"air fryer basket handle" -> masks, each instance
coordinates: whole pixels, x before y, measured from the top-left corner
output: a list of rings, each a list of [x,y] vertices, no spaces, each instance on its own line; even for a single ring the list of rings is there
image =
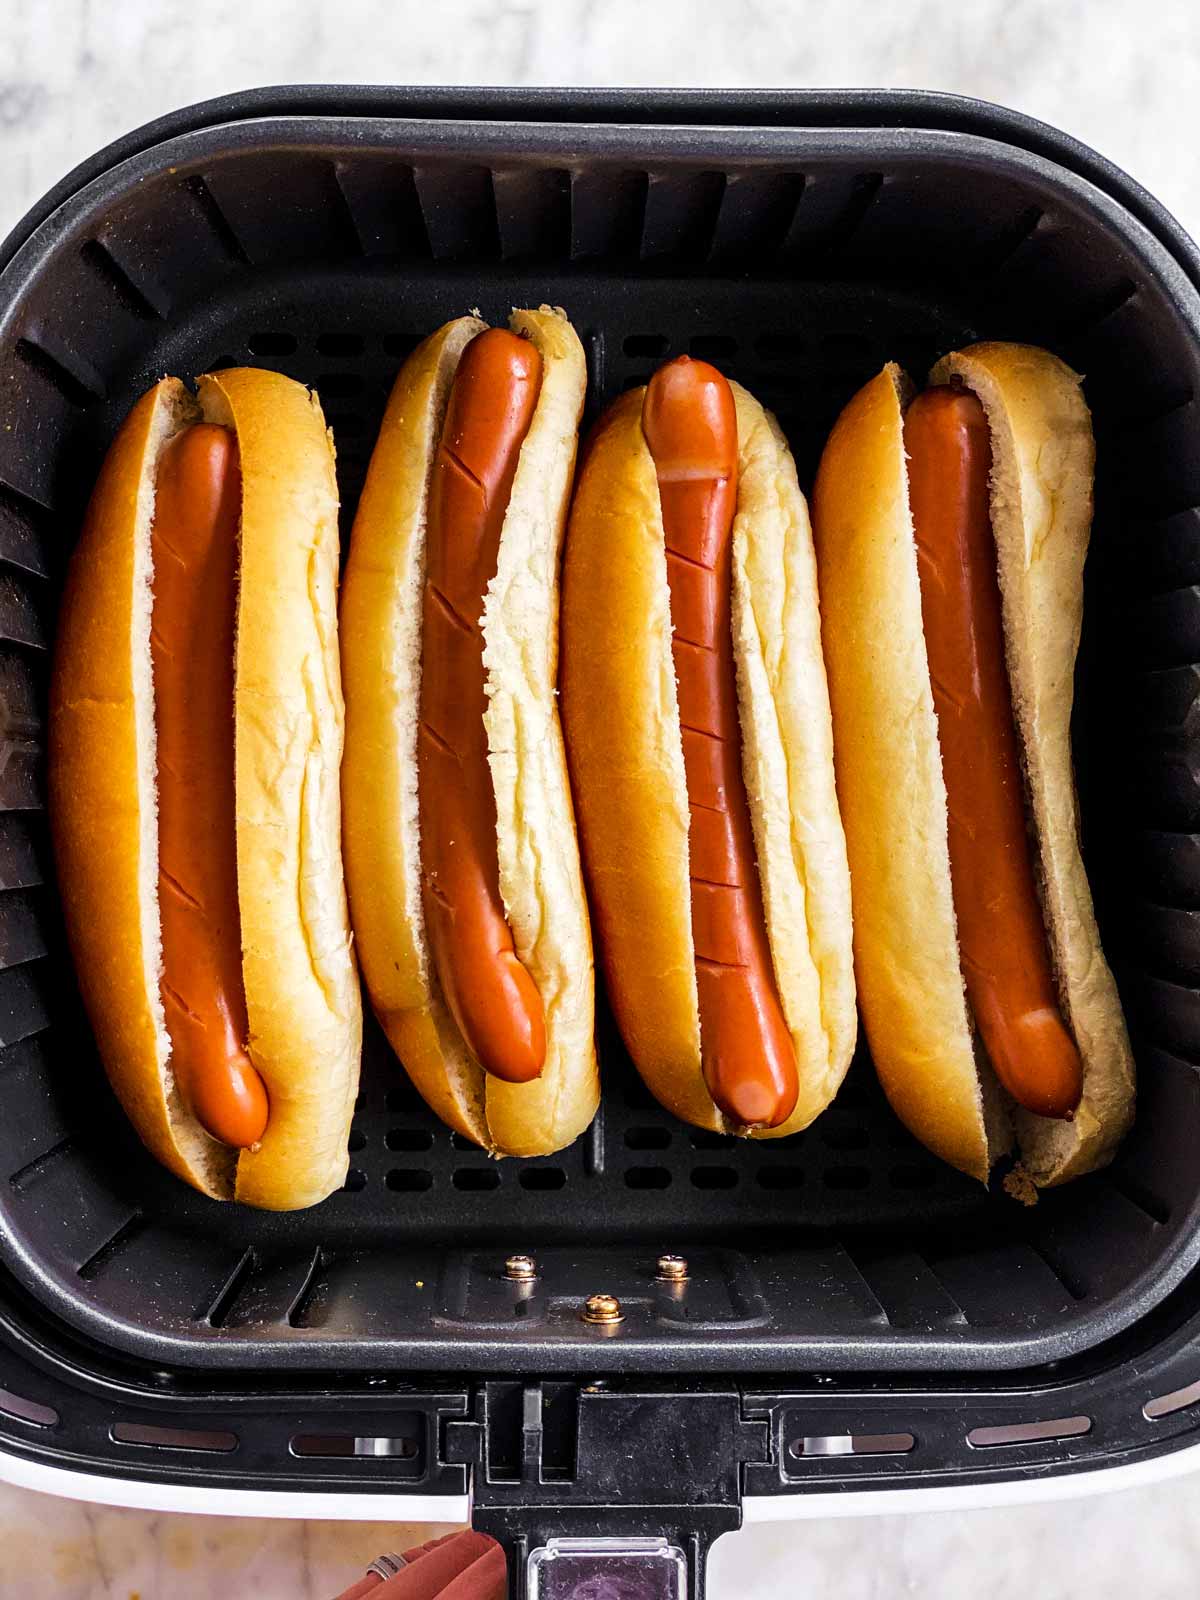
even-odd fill
[[[740,1526],[743,1465],[770,1458],[767,1423],[745,1419],[737,1390],[692,1391],[627,1389],[598,1380],[583,1384],[547,1380],[543,1382],[486,1382],[475,1391],[471,1419],[446,1422],[446,1457],[469,1468],[474,1527],[499,1539],[510,1555],[514,1597],[557,1600],[578,1594],[609,1592],[619,1572],[635,1600],[699,1600],[704,1593],[707,1551],[717,1536]]]

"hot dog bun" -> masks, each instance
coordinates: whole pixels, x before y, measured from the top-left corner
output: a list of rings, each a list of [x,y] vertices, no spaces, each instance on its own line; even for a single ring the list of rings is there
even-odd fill
[[[1079,843],[1070,740],[1074,666],[1082,617],[1082,577],[1091,524],[1094,443],[1079,378],[1057,358],[1030,346],[983,343],[947,357],[930,374],[933,384],[959,379],[977,394],[987,413],[992,445],[991,514],[998,559],[1007,664],[1035,839],[1035,866],[1060,1006],[1083,1060],[1083,1098],[1071,1122],[1013,1111],[979,1049],[965,997],[951,885],[946,796],[925,640],[902,432],[903,410],[912,386],[892,363],[853,398],[837,422],[822,457],[814,492],[814,522],[841,802],[854,881],[856,967],[861,1005],[879,1075],[894,1108],[910,1129],[944,1160],[985,1182],[996,1158],[1016,1146],[1024,1176],[1040,1187],[1056,1184],[1106,1164],[1133,1118],[1134,1063],[1115,984],[1101,949]]]
[[[533,341],[543,361],[540,393],[519,461],[482,616],[489,699],[485,722],[496,805],[500,889],[517,954],[539,989],[546,1015],[546,1061],[540,1077],[526,1083],[506,1083],[485,1073],[468,1050],[444,1002],[427,945],[422,904],[418,793],[417,730],[426,527],[431,473],[455,372],[468,343],[486,327],[475,317],[457,318],[425,341],[410,357],[393,388],[354,524],[341,608],[342,646],[347,705],[347,738],[343,780],[346,871],[358,953],[375,1012],[417,1089],[446,1123],[496,1154],[540,1155],[565,1147],[589,1125],[599,1101],[591,940],[556,700],[559,554],[586,380],[585,360],[578,338],[560,310],[514,311],[509,326]]]
[[[610,997],[628,1049],[650,1089],[677,1116],[704,1129],[728,1128],[704,1080],[690,904],[688,799],[672,651],[670,596],[659,486],[641,424],[644,389],[624,395],[601,420],[589,442],[572,509],[564,569],[562,699],[585,863]],[[832,1098],[849,1064],[856,1033],[849,880],[835,792],[829,705],[821,653],[815,567],[807,511],[790,454],[775,419],[736,384],[739,473],[732,551],[734,647],[743,767],[775,978],[795,1052],[800,1092],[791,1116],[777,1127],[753,1129],[754,1137],[780,1137],[807,1126]]]
[[[70,570],[61,615],[51,694],[49,793],[61,891],[81,988],[112,1086],[146,1146],[172,1171],[210,1196],[288,1210],[317,1202],[340,1186],[347,1167],[346,1142],[357,1084],[361,1037],[361,1010],[341,877],[338,773],[343,721],[336,637],[337,495],[331,446],[316,396],[279,374],[238,369],[202,377],[197,401],[177,379],[165,378],[136,404],[107,457]],[[157,460],[179,430],[203,418],[236,431],[243,483],[235,690],[237,876],[250,1055],[270,1094],[268,1128],[258,1148],[240,1153],[210,1138],[186,1108],[173,1079],[160,984],[162,955],[158,892],[155,706],[150,654],[152,525]]]

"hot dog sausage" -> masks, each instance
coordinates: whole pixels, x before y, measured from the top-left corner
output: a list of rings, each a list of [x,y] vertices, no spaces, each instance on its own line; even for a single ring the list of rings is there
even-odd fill
[[[469,1048],[487,1072],[514,1083],[538,1077],[546,1054],[545,1016],[539,990],[517,956],[499,892],[495,806],[483,719],[486,703],[480,620],[486,586],[495,575],[501,532],[521,448],[533,415],[541,382],[541,357],[532,344],[503,329],[488,329],[470,343],[458,367],[436,456],[430,499],[424,596],[418,767],[424,910],[433,958],[447,1004]]]
[[[168,443],[158,467],[152,541],[154,571],[151,640],[155,704],[159,808],[159,890],[163,951],[162,990],[176,1081],[196,1117],[213,1137],[240,1149],[260,1141],[268,1119],[268,1094],[247,1053],[248,1028],[241,962],[234,813],[234,627],[241,484],[235,436],[223,427],[197,423]]]
[[[700,1019],[702,1070],[712,1099],[726,1116],[741,1126],[778,1126],[792,1113],[799,1087],[794,1051],[776,988],[756,867],[756,858],[742,772],[731,626],[731,534],[737,496],[737,421],[732,391],[723,376],[710,365],[681,357],[659,369],[647,387],[641,426],[656,469],[664,524],[676,675],[690,818],[689,842],[692,922]]]
[[[912,518],[916,534],[924,626],[948,803],[951,880],[967,994],[990,1061],[1004,1087],[1027,1110],[1047,1117],[1070,1118],[1083,1091],[1081,1059],[1060,1015],[1030,855],[1011,695],[1006,672],[996,555],[991,530],[988,489],[991,455],[988,423],[975,395],[946,386],[930,388],[910,403],[904,424]]]

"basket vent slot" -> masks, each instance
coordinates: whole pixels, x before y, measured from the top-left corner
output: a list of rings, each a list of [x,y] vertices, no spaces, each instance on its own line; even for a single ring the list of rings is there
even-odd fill
[[[388,1171],[385,1181],[388,1189],[397,1192],[422,1192],[431,1188],[434,1180],[432,1172],[418,1168],[398,1168]]]
[[[13,1393],[5,1389],[0,1389],[0,1415],[40,1427],[53,1426],[59,1422],[59,1412],[51,1407]]]
[[[247,1248],[200,1318],[214,1327],[222,1326],[235,1302],[258,1263],[257,1255],[253,1248]]]
[[[1018,214],[1012,223],[991,240],[975,261],[972,275],[977,283],[1000,273],[1035,234],[1043,220],[1044,212],[1038,206],[1030,206]]]
[[[566,1173],[562,1168],[529,1166],[521,1169],[519,1180],[521,1187],[527,1190],[538,1192],[555,1191],[565,1187],[567,1179]]]
[[[422,218],[434,259],[440,261],[494,261],[500,256],[495,193],[492,173],[484,167],[456,166],[450,167],[421,167],[414,170],[414,181]]]
[[[692,336],[688,342],[688,353],[693,358],[716,363],[733,360],[738,352],[738,340],[732,336],[720,333],[703,333]]]
[[[88,268],[111,289],[120,304],[134,316],[144,321],[164,320],[171,308],[159,290],[155,298],[137,284],[102,241],[93,238],[81,247],[81,256]]]
[[[1171,1213],[1169,1204],[1126,1168],[1116,1167],[1109,1170],[1108,1181],[1112,1187],[1128,1201],[1144,1213],[1156,1224],[1162,1226],[1169,1222]]]
[[[627,1169],[624,1176],[626,1186],[632,1189],[647,1190],[664,1189],[670,1186],[672,1179],[671,1171],[664,1167],[640,1166]]]
[[[716,171],[681,172],[671,171],[650,174],[642,223],[640,254],[643,260],[661,262],[675,260],[688,263],[703,261],[712,247],[726,182],[724,173]]]
[[[384,353],[401,361],[407,358],[422,341],[423,335],[418,333],[400,332],[385,335],[382,341]]]
[[[392,158],[363,157],[335,162],[334,171],[341,197],[361,249],[368,256],[386,255],[403,259],[427,259],[430,253],[429,242],[414,179],[413,169]]]
[[[725,1190],[735,1188],[738,1182],[738,1173],[733,1167],[714,1165],[707,1165],[694,1167],[690,1175],[693,1187],[704,1190]]]
[[[37,340],[23,337],[17,340],[15,348],[19,358],[50,385],[72,406],[84,408],[107,397],[103,380],[88,363],[73,355],[60,345],[53,351],[48,348],[49,338],[43,333]]]
[[[569,250],[571,234],[571,176],[566,170],[517,168],[509,170],[497,170],[492,174],[498,231],[502,257],[506,261],[555,261]]]
[[[145,1218],[141,1212],[136,1211],[77,1268],[79,1276],[85,1280],[95,1278],[107,1265],[145,1225]]]
[[[914,1450],[916,1443],[915,1436],[908,1431],[885,1434],[845,1434],[818,1436],[802,1436],[792,1440],[788,1447],[789,1454],[795,1459],[857,1455],[885,1455],[904,1454]]]
[[[328,169],[332,182],[329,189],[328,200],[331,221],[335,235],[339,238],[344,253],[349,256],[368,254],[368,244],[372,243],[370,232],[360,229],[355,208],[345,185],[343,168],[339,162],[329,162]]]
[[[420,1452],[420,1440],[414,1436],[326,1434],[295,1434],[290,1441],[291,1454],[301,1457],[358,1457],[415,1460]]]
[[[29,1187],[46,1169],[49,1165],[67,1153],[74,1146],[74,1135],[68,1134],[53,1145],[20,1168],[10,1176],[10,1182],[15,1190],[21,1191]]]
[[[1074,341],[1095,330],[1103,322],[1129,304],[1139,291],[1137,284],[1127,278],[1122,278],[1105,293],[1078,313],[1063,331],[1061,337],[1064,342]]]
[[[734,1136],[713,1131],[695,1131],[690,1134],[690,1142],[695,1150],[725,1150],[735,1148],[738,1142]]]
[[[858,174],[854,179],[849,196],[841,215],[830,229],[825,242],[828,250],[833,251],[845,247],[862,225],[868,213],[877,200],[885,181],[882,173],[873,172]]]
[[[783,1191],[796,1190],[802,1187],[806,1180],[806,1173],[800,1167],[772,1164],[761,1167],[756,1174],[759,1186],[767,1190],[779,1190]]]
[[[1075,1271],[1059,1258],[1057,1252],[1052,1252],[1044,1240],[1035,1244],[1031,1243],[1031,1249],[1066,1290],[1073,1300],[1081,1300],[1086,1298],[1088,1291],[1087,1283],[1083,1282]]]
[[[233,261],[248,265],[249,258],[237,235],[235,230],[202,176],[193,175],[184,179],[182,187],[192,199],[219,242],[226,255]]]
[[[5,482],[0,481],[0,553],[6,563],[26,573],[41,578],[50,576],[52,565],[57,565],[57,559],[51,557],[51,542],[56,531],[49,509]]]
[[[634,1126],[625,1131],[624,1140],[626,1147],[632,1150],[655,1150],[668,1148],[671,1143],[671,1131],[665,1127],[643,1126]]]
[[[828,1168],[821,1176],[825,1187],[834,1190],[861,1190],[870,1187],[871,1173],[867,1167],[854,1165],[841,1165]]]
[[[363,437],[367,428],[363,417],[353,413],[343,413],[328,411],[325,417],[326,425],[342,440]]]
[[[418,1152],[430,1150],[434,1144],[434,1134],[427,1128],[394,1128],[388,1130],[385,1136],[385,1143],[388,1150],[406,1152]],[[473,1150],[477,1148],[472,1142],[466,1141],[466,1148]],[[461,1148],[456,1143],[455,1148]]]
[[[811,335],[772,329],[759,335],[754,342],[754,354],[763,361],[795,362],[807,355],[811,341]]]
[[[619,262],[636,256],[644,225],[649,179],[645,172],[596,170],[571,173],[571,255],[573,259]]]
[[[658,1113],[661,1109],[659,1103],[641,1078],[632,1074],[624,1085],[623,1096],[626,1107],[636,1112],[647,1112]],[[636,381],[645,381],[643,378]]]
[[[361,334],[350,332],[332,332],[318,335],[315,347],[319,355],[340,359],[347,359],[361,356],[365,346],[365,340]],[[333,380],[329,374],[317,380],[316,386],[319,392]]]
[[[748,172],[728,173],[710,252],[710,260],[720,265],[755,264],[769,260],[778,253],[791,228],[806,185],[806,178],[802,173]]]
[[[324,372],[316,378],[314,386],[323,401],[357,399],[365,390],[365,380],[360,374],[352,372]]]
[[[28,820],[14,814],[0,814],[0,890],[33,890],[44,884],[42,840],[35,833]]]
[[[293,355],[298,350],[298,340],[293,334],[282,330],[262,329],[250,333],[247,339],[247,347],[253,355],[274,359],[279,359]]]
[[[500,1186],[501,1178],[499,1170],[493,1166],[463,1167],[455,1169],[452,1178],[453,1186],[459,1190],[471,1192],[483,1192],[495,1190]]]
[[[937,1170],[931,1165],[914,1164],[899,1164],[889,1169],[888,1178],[891,1187],[900,1190],[918,1190],[931,1187],[936,1183],[938,1176]]]
[[[1143,1415],[1148,1420],[1157,1420],[1197,1403],[1200,1399],[1200,1379],[1186,1386],[1149,1400],[1143,1407]]]
[[[1048,1420],[979,1427],[969,1430],[966,1435],[967,1443],[975,1448],[990,1448],[998,1446],[1054,1441],[1086,1435],[1092,1430],[1092,1418],[1080,1415]]]
[[[409,1113],[423,1111],[424,1103],[409,1080],[403,1079],[398,1087],[388,1087],[385,1098],[386,1110],[391,1113]]]
[[[146,1424],[118,1422],[110,1427],[110,1438],[117,1443],[153,1448],[214,1453],[230,1453],[238,1447],[238,1436],[232,1431],[219,1429],[205,1430],[169,1427]]]
[[[667,336],[655,333],[631,334],[626,336],[622,344],[623,353],[628,356],[638,358],[661,359],[665,357],[670,347],[670,342]]]
[[[820,1127],[820,1137],[825,1147],[838,1152],[843,1152],[864,1149],[869,1143],[869,1136],[866,1129],[859,1126],[833,1123],[827,1127]]]

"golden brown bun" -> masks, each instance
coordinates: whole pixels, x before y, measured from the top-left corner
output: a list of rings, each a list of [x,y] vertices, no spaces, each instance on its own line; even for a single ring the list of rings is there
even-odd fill
[[[687,793],[671,645],[670,599],[657,478],[640,426],[644,389],[624,395],[603,417],[591,437],[573,502],[564,568],[562,700],[584,856],[610,997],[629,1052],[655,1096],[681,1119],[709,1129],[727,1129],[703,1079],[690,905]],[[832,1098],[849,1064],[856,1031],[848,870],[835,793],[829,706],[820,646],[815,567],[807,511],[788,448],[772,416],[735,384],[739,440],[739,490],[733,537],[733,626],[743,761],[776,979],[796,1054],[801,1091],[793,1115],[780,1128],[755,1130],[755,1137],[783,1136],[807,1125]]]
[[[1014,1119],[1023,1166],[1039,1187],[1057,1184],[1107,1164],[1132,1122],[1136,1095],[1133,1055],[1115,982],[1101,948],[1088,881],[1079,846],[1079,822],[1070,740],[1075,664],[1082,622],[1084,565],[1090,534],[1095,453],[1090,418],[1077,375],[1057,358],[1030,346],[984,342],[948,356],[931,373],[932,383],[958,378],[976,392],[989,418],[993,456],[991,499],[1005,627],[1007,663],[1036,833],[1039,884],[1061,1007],[1083,1058],[1083,1098],[1072,1123],[1035,1117],[1018,1108]]]
[[[167,1065],[170,1049],[159,986],[161,943],[157,902],[157,827],[153,706],[149,636],[153,485],[159,453],[176,431],[200,417],[198,408],[181,383],[168,377],[143,396],[124,423],[104,462],[70,568],[59,619],[50,698],[48,790],[59,886],[81,991],[109,1078],[127,1114],[150,1151],[175,1173],[209,1194],[230,1196],[236,1154],[208,1137],[182,1106]]]
[[[358,1070],[361,1015],[341,883],[337,773],[342,721],[336,645],[337,503],[331,451],[318,405],[301,386],[274,374],[237,370],[201,380],[200,403],[175,379],[164,379],[133,409],[106,459],[71,568],[62,609],[51,694],[50,805],[62,895],[79,980],[107,1072],[129,1117],[157,1159],[205,1193],[279,1210],[313,1204],[341,1185]],[[152,597],[151,530],[157,460],[169,437],[201,416],[236,427],[244,488],[235,701],[237,849],[250,1055],[271,1097],[268,1129],[259,1151],[239,1154],[209,1138],[182,1103],[170,1071],[170,1044],[160,997],[161,937],[158,914],[154,707],[149,635]]]
[[[964,990],[951,888],[946,799],[925,644],[902,432],[908,380],[890,363],[843,410],[823,453],[814,493],[814,521],[841,801],[853,873],[856,967],[863,1017],[882,1084],[901,1119],[936,1154],[982,1181],[1014,1140],[1012,1111],[978,1045]],[[1020,346],[981,345],[945,359],[930,376],[935,383],[957,375],[978,392],[988,413],[993,445],[992,518],[997,543],[1010,677],[1030,783],[1040,882],[1060,997],[1084,1061],[1084,1102],[1069,1125],[1017,1112],[1015,1132],[1025,1170],[1037,1185],[1057,1183],[1106,1163],[1132,1118],[1133,1060],[1112,979],[1101,952],[1078,844],[1069,737],[1074,665],[1082,606],[1082,571],[1090,527],[1093,450],[1089,416],[1075,374],[1046,352]]]
[[[467,344],[486,325],[471,316],[447,324],[413,351],[395,382],[370,462],[353,529],[340,606],[343,675],[346,701],[346,744],[342,772],[344,857],[357,954],[375,1012],[420,1093],[441,1118],[462,1133],[486,1144],[482,1071],[470,1056],[439,995],[424,937],[420,878],[417,747],[425,523],[430,469],[457,364]]]
[[[518,955],[539,987],[547,1021],[547,1060],[539,1080],[517,1086],[489,1077],[470,1054],[446,1008],[426,943],[422,906],[417,791],[417,725],[427,504],[431,472],[454,374],[465,347],[485,326],[473,316],[448,323],[412,353],[393,389],[354,524],[342,603],[342,643],[347,703],[344,846],[354,928],[367,987],[382,1025],[419,1091],[444,1121],[496,1154],[544,1155],[571,1143],[590,1123],[599,1101],[591,942],[555,697],[559,553],[586,379],[582,347],[563,313],[545,307],[512,314],[512,327],[533,340],[544,360],[538,403],[521,455],[501,536],[497,572],[485,599],[483,629],[489,708],[485,719],[496,804],[500,886]]]
[[[269,1090],[270,1116],[260,1149],[243,1153],[237,1166],[236,1198],[269,1210],[311,1205],[342,1186],[361,1055],[361,1000],[350,935],[341,857],[340,770],[344,719],[337,631],[339,536],[333,447],[316,394],[277,373],[236,368],[201,378],[199,398],[208,420],[232,424],[237,436],[243,484],[235,682],[235,779],[239,902],[251,1058]]]
[[[825,447],[814,487],[813,509],[825,652],[833,710],[837,779],[852,874],[858,996],[881,1082],[900,1117],[943,1159],[983,1180],[991,1164],[959,959],[950,877],[945,794],[925,645],[902,438],[900,370],[891,364],[854,397],[841,415]]]

